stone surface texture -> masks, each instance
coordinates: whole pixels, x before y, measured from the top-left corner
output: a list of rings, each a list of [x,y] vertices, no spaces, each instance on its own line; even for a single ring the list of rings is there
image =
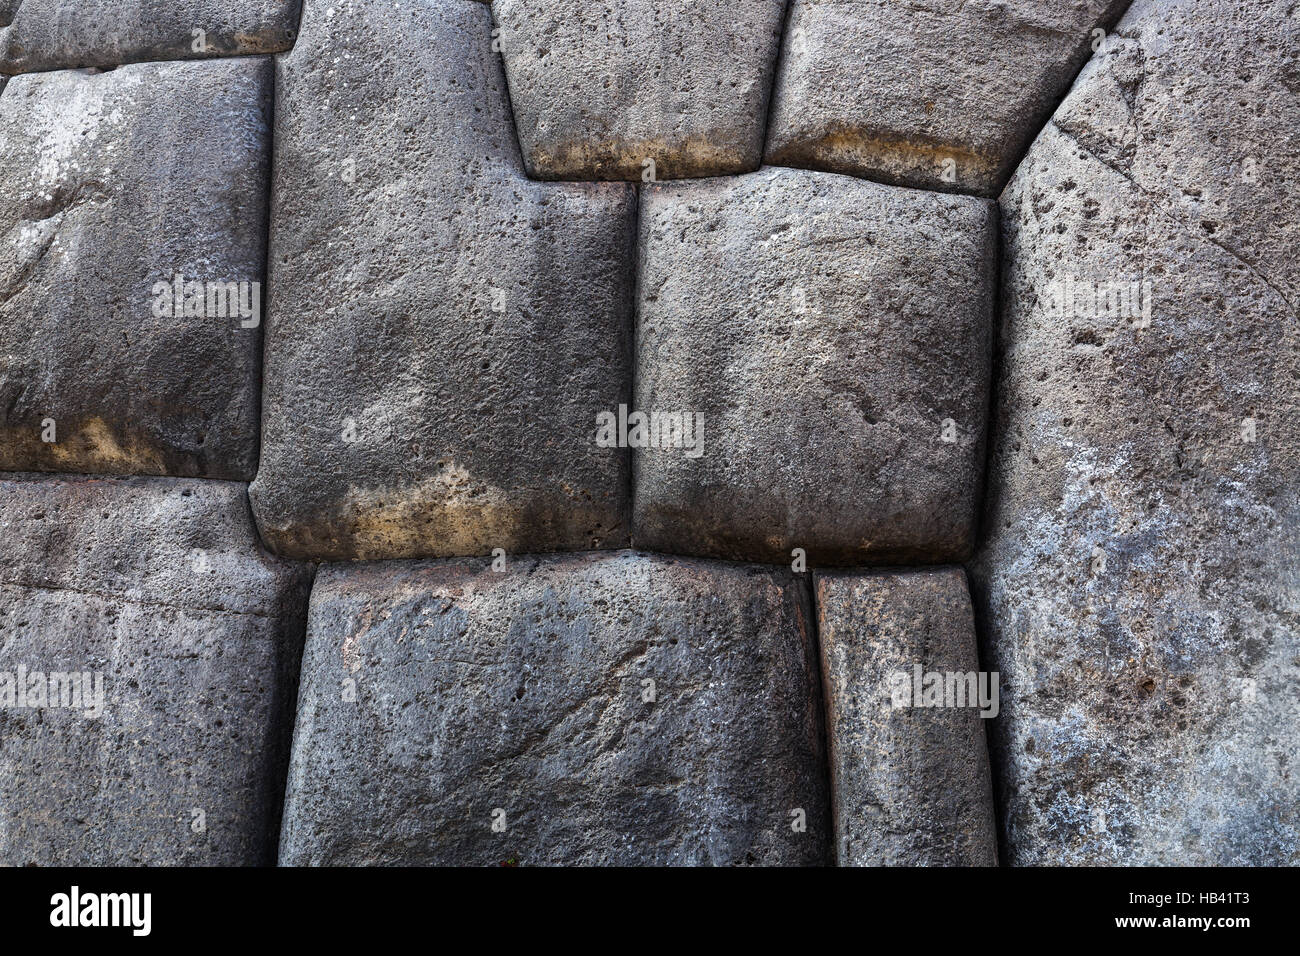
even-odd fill
[[[1300,740],[1300,435],[1297,234],[1300,182],[1276,173],[1300,161],[1300,60],[1294,4],[1280,0],[1188,4],[1136,1],[1032,149],[1004,196],[1003,367],[996,399],[987,539],[977,572],[989,661],[1003,673],[1003,711],[994,740],[1010,861],[1019,864],[1300,864],[1300,793],[1294,763]],[[1096,312],[1080,298],[1067,308],[1053,294],[1067,278],[1074,284],[1150,281],[1150,315]]]
[[[484,561],[389,563],[322,569],[313,594],[281,850],[284,864],[716,864],[814,864],[827,862],[830,840],[816,648],[805,584],[788,571],[618,552],[515,559],[499,572]]]
[[[492,4],[523,156],[530,177],[547,180],[644,180],[651,159],[658,180],[744,173],[756,170],[762,161],[764,131],[785,6],[784,0],[738,0],[726,4],[663,0],[497,0]]]
[[[640,225],[635,408],[646,411],[693,413],[703,418],[703,454],[683,448],[645,447],[634,452],[634,537],[638,548],[788,563],[793,548],[803,548],[811,562],[838,564],[961,560],[973,546],[981,477],[989,373],[996,219],[988,201],[884,186],[844,176],[771,168],[749,176],[656,186],[643,191]]]
[[[878,181],[945,191],[996,196],[1088,56],[1098,35],[1117,20],[1129,0],[931,0],[909,3],[892,0],[791,0],[767,141],[766,163],[851,173]]]
[[[440,6],[435,18],[417,4],[395,13],[387,3],[356,0],[351,17],[325,18],[322,3],[308,0],[301,39],[279,63],[262,458],[252,497],[262,533],[273,550],[293,557],[336,560],[585,549],[626,545],[629,461],[626,450],[595,445],[597,414],[629,400],[631,276],[635,191],[623,184],[542,185],[522,174],[487,7],[461,1]]]
[[[0,0],[0,865],[132,864],[1300,865],[1300,117],[1300,2],[1288,0]],[[978,696],[933,706],[935,675]]]
[[[838,864],[864,866],[997,865],[996,833],[985,724],[978,707],[917,707],[917,694],[898,695],[894,683],[900,673],[911,688],[918,664],[924,675],[979,672],[974,619],[963,570],[952,567],[902,572],[825,571],[816,573],[815,596],[825,689],[836,850]]]
[[[215,308],[210,316],[160,315],[154,290],[158,282],[244,282],[250,298],[265,270],[271,67],[268,57],[186,64],[158,63],[131,65],[104,74],[62,71],[15,77],[4,91],[0,143],[0,374],[0,470],[165,475],[250,480],[256,468],[261,331],[237,311]]]
[[[111,68],[127,63],[277,53],[292,46],[297,29],[301,0],[0,0],[0,73],[19,73],[90,67]]]
[[[70,478],[8,474],[0,483],[0,699],[0,865],[254,865],[273,861],[309,580],[306,570],[271,559],[259,546],[242,485],[223,482],[132,478]],[[96,718],[83,709],[15,705],[3,692],[24,667],[27,674],[88,673],[102,675],[103,709]],[[40,701],[29,683],[29,702]]]

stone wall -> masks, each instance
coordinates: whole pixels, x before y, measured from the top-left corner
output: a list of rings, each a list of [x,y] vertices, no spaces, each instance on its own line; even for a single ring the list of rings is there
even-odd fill
[[[0,864],[938,865],[1300,862],[1294,754],[1300,746],[1296,225],[1300,24],[1287,0],[935,0],[907,5],[881,0],[0,0]]]

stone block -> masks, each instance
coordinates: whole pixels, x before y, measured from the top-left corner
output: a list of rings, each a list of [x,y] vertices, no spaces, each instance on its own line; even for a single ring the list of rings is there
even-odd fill
[[[961,560],[973,547],[982,471],[990,350],[995,217],[989,201],[890,187],[838,175],[772,168],[748,176],[650,187],[642,194],[635,412],[659,418],[640,433],[627,429],[634,452],[634,536],[637,547],[733,559],[789,563],[795,547],[822,564],[921,563]],[[701,441],[686,427],[685,438],[674,442],[671,415],[703,428]]]
[[[819,680],[805,584],[788,571],[619,552],[513,559],[498,572],[485,560],[389,563],[322,568],[314,589],[281,851],[283,864],[533,865],[818,864],[826,862],[830,846]]]
[[[0,482],[0,641],[0,864],[14,866],[265,865],[273,861],[303,636],[309,573],[269,557],[259,546],[242,485],[224,482],[141,478],[72,478],[8,474]]]

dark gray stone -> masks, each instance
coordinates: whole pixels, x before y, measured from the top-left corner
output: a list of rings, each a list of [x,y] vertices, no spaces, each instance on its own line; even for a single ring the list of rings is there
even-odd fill
[[[929,0],[905,3],[894,0],[792,0],[776,84],[766,162],[861,175],[878,181],[938,190],[996,195],[1090,53],[1098,31],[1112,25],[1130,0]]]
[[[0,865],[248,865],[272,862],[308,591],[307,573],[271,558],[259,548],[242,485],[213,481],[65,478],[10,475],[0,485],[0,689]],[[36,687],[47,686],[52,672],[102,676],[102,710],[92,690],[80,708],[42,706]],[[21,668],[27,672],[27,693],[20,707],[15,688]]]
[[[626,544],[629,464],[626,450],[595,445],[597,414],[625,402],[630,392],[630,332],[634,190],[626,185],[543,185],[528,180],[521,170],[487,7],[465,1],[446,4],[434,18],[416,7],[397,15],[386,2],[355,0],[351,17],[326,19],[323,1],[307,0],[303,34],[292,53],[279,60],[262,460],[251,495],[264,538],[286,555],[335,560],[602,548]]]
[[[1300,64],[1295,5],[1287,0],[1215,0],[1194,4],[1137,1],[1036,143],[1005,194],[1004,356],[996,406],[988,534],[976,576],[991,655],[1005,682],[993,748],[1005,813],[1005,845],[1014,864],[1272,865],[1300,863],[1300,787],[1293,763],[1300,748],[1300,513],[1300,384],[1298,228],[1300,181],[1283,171],[1300,167]],[[1149,281],[1149,291],[1097,311],[1078,290],[1114,291]]]
[[[624,552],[516,559],[497,572],[485,561],[397,563],[322,569],[314,590],[281,847],[283,864],[433,864],[446,865],[819,864],[827,861],[830,835],[816,651],[804,584],[787,571]]]
[[[811,562],[842,564],[960,561],[973,546],[975,510],[980,490],[989,369],[995,228],[992,204],[984,200],[889,187],[843,176],[769,168],[743,177],[648,187],[642,197],[636,387],[636,411],[702,415],[703,448],[638,447],[634,460],[634,536],[638,547],[735,559],[789,562],[793,548],[803,548]]]
[[[141,63],[102,74],[66,71],[14,77],[3,93],[5,122],[0,125],[0,470],[169,475],[249,480],[256,468],[260,355],[260,284],[264,276],[271,67],[266,57],[187,64]],[[191,317],[160,314],[176,297],[154,293],[156,284],[171,284],[177,275],[196,283],[244,283],[249,317],[216,298],[192,297],[205,314]]]
[[[996,686],[989,675],[980,683],[974,621],[964,573],[959,567],[912,571],[818,572],[815,595],[824,676],[837,857],[840,865],[992,866],[997,864],[996,829],[984,723],[996,717]],[[947,684],[946,706],[935,706]]]
[[[140,61],[173,60],[274,53],[291,48],[296,33],[301,0],[0,0],[0,73],[20,73],[84,67],[112,67]]]
[[[641,180],[651,172],[645,160],[653,161],[653,176],[660,180],[751,172],[761,164],[768,103],[784,17],[785,0],[735,0],[729,3],[684,3],[679,0],[497,0],[492,4],[525,163],[530,175],[538,179]]]

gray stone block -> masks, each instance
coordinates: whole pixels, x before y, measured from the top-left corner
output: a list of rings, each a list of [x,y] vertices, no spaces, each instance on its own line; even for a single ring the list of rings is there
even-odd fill
[[[841,866],[992,866],[997,864],[996,832],[985,723],[996,717],[998,688],[991,675],[980,674],[973,614],[963,571],[955,567],[913,571],[817,572],[815,594],[825,691],[837,859]]]
[[[989,369],[995,228],[992,204],[985,200],[894,188],[838,175],[766,168],[755,175],[649,187],[642,196],[635,411],[692,417],[703,424],[703,445],[672,447],[655,428],[656,447],[628,428],[634,452],[634,536],[637,547],[734,559],[790,562],[792,549],[803,548],[811,562],[840,564],[960,561],[971,549],[981,480]]]
[[[292,47],[298,23],[300,0],[0,0],[0,73],[20,73],[90,67],[113,67],[133,62],[221,57],[281,52]]]
[[[623,552],[515,559],[496,572],[486,561],[387,563],[321,569],[313,595],[281,849],[282,864],[361,864],[516,865],[817,864],[827,862],[830,835],[816,651],[805,585],[788,571]]]
[[[487,7],[465,2],[448,3],[435,18],[414,7],[397,16],[386,2],[356,0],[351,17],[327,19],[324,2],[307,1],[302,36],[292,53],[278,60],[277,123],[261,468],[250,493],[262,533],[273,550],[295,557],[336,560],[602,548],[626,544],[629,464],[626,449],[597,446],[597,415],[626,401],[630,391],[630,325],[635,192],[625,184],[553,186],[528,181],[521,170]]]
[[[0,470],[165,475],[249,480],[256,468],[261,296],[265,259],[271,65],[266,57],[190,64],[142,63],[101,74],[67,71],[15,76],[3,93],[5,122],[0,125]]]
[[[654,0],[497,0],[492,4],[525,163],[531,177],[548,180],[642,180],[650,171],[659,180],[742,173],[756,170],[761,163],[766,117],[784,15],[784,0],[738,0],[725,4]]]
[[[991,658],[1003,675],[1004,699],[993,745],[1005,814],[1005,843],[1014,864],[1272,865],[1300,863],[1300,789],[1293,765],[1300,743],[1300,514],[1300,354],[1296,337],[1300,274],[1295,255],[1300,183],[1278,172],[1300,164],[1295,5],[1281,0],[1171,4],[1138,0],[1035,144],[1004,196],[1005,261],[1002,369],[995,408],[988,536],[975,574]]]
[[[254,865],[273,861],[309,582],[306,571],[272,559],[260,549],[241,484],[165,479],[90,479],[9,475],[0,484],[0,651],[0,865]],[[84,684],[70,683],[71,674],[90,676]]]
[[[1066,4],[1039,0],[934,0],[924,3],[901,3],[896,0],[792,0],[777,79],[765,162],[848,173],[884,182],[944,191],[996,195],[1088,56],[1097,34],[1115,22],[1129,0],[1075,0]]]

